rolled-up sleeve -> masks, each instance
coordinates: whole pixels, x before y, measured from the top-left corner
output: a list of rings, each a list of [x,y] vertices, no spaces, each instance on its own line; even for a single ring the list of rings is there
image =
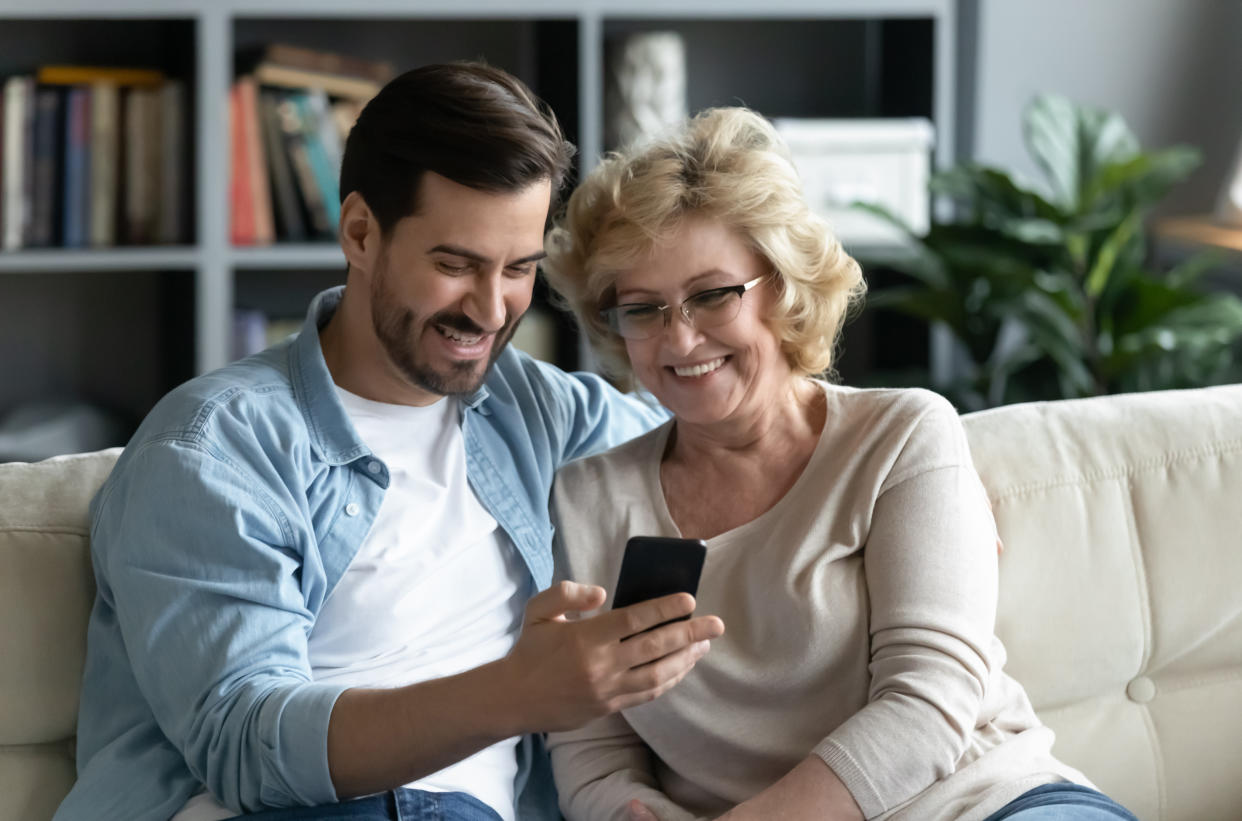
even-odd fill
[[[126,663],[162,732],[182,754],[190,770],[220,802],[239,812],[269,807],[321,804],[337,800],[327,762],[327,731],[334,703],[345,687],[312,682],[306,643],[313,620],[305,589],[313,562],[313,536],[307,528],[293,528],[290,504],[254,481],[244,468],[191,442],[162,440],[147,443],[129,457],[125,470],[99,499],[91,539],[102,601],[114,610],[127,655]]]

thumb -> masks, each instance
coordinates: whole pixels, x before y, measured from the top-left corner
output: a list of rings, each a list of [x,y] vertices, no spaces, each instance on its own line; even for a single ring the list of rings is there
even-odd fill
[[[606,592],[602,587],[567,581],[561,581],[530,599],[526,607],[526,622],[558,619],[570,612],[583,612],[599,608],[606,599]]]
[[[629,802],[627,806],[629,814],[629,821],[659,821],[656,815],[644,805],[641,801],[634,799]]]

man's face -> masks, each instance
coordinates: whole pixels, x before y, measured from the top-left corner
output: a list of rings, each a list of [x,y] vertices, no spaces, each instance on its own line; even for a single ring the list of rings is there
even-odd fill
[[[390,362],[425,405],[445,396],[476,391],[530,304],[537,262],[543,257],[543,230],[550,202],[550,184],[546,179],[515,193],[489,193],[471,189],[429,172],[422,177],[418,213],[395,224],[371,276],[371,315],[375,333]]]

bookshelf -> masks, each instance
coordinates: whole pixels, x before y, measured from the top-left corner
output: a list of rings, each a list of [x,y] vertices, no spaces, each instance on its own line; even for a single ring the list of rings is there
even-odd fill
[[[229,233],[229,91],[239,50],[276,42],[392,62],[399,72],[427,62],[481,57],[514,73],[550,102],[579,151],[579,173],[589,170],[604,148],[604,52],[609,38],[635,31],[675,29],[686,41],[689,108],[742,101],[773,117],[927,116],[936,125],[936,163],[953,161],[955,0],[679,0],[253,0],[115,0],[105,7],[91,0],[0,0],[0,77],[54,62],[155,67],[185,82],[187,244],[170,246],[0,251],[0,325],[22,330],[0,333],[0,368],[21,375],[31,346],[41,350],[39,379],[0,380],[0,416],[14,404],[40,398],[43,392],[79,393],[109,403],[137,420],[160,395],[182,380],[229,362],[234,308],[244,307],[301,312],[312,293],[344,278],[344,256],[328,242],[233,247]],[[90,324],[89,340],[67,326],[81,317],[56,307],[62,301],[114,319]],[[562,364],[575,365],[577,348],[561,348]]]

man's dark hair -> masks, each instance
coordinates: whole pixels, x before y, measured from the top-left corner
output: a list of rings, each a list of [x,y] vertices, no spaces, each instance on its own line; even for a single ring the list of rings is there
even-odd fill
[[[566,139],[551,109],[516,78],[499,69],[475,61],[423,66],[392,79],[364,108],[346,140],[340,175],[341,201],[352,191],[358,191],[374,214],[385,237],[399,219],[417,212],[419,184],[424,172],[431,171],[464,186],[487,192],[515,192],[543,179],[551,181],[554,212],[558,195],[575,150]]]

